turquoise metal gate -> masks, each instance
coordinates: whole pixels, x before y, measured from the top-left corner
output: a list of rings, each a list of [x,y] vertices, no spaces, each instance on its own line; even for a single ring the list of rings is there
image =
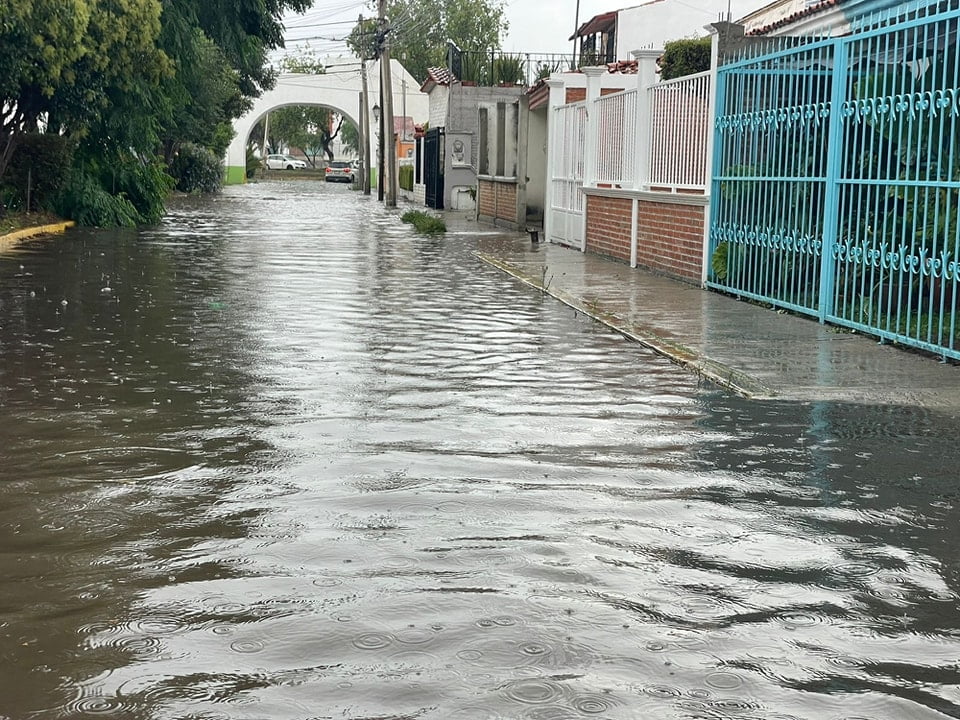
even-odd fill
[[[960,250],[960,9],[953,3],[914,4],[898,15],[854,23],[852,35],[833,39],[778,38],[753,47],[744,56],[719,67],[708,286],[754,299],[954,358],[959,358]]]

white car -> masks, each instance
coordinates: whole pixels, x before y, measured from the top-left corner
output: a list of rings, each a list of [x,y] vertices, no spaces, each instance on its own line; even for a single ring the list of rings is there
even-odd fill
[[[344,161],[331,161],[325,170],[325,178],[326,182],[337,181],[354,183],[356,179],[356,172],[351,162]]]
[[[267,156],[267,168],[276,170],[283,169],[291,170],[294,169],[306,169],[307,163],[290,155],[278,154],[272,154]]]

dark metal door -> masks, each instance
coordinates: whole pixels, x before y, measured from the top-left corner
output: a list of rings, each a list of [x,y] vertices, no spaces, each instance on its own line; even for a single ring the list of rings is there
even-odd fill
[[[444,206],[443,202],[444,190],[444,128],[432,128],[427,131],[424,140],[424,165],[426,204],[432,208],[441,210]]]

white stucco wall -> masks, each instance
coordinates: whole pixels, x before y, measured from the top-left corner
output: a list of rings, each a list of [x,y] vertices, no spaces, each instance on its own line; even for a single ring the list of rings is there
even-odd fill
[[[445,127],[449,95],[450,91],[448,86],[435,86],[429,94],[429,127],[434,128]]]
[[[720,19],[726,19],[728,0],[657,0],[640,5],[620,10],[617,21],[617,59],[624,60],[631,59],[631,51],[641,49],[661,49],[666,42],[679,39],[707,36],[705,26]],[[730,7],[734,20],[764,5],[763,0],[730,0]]]

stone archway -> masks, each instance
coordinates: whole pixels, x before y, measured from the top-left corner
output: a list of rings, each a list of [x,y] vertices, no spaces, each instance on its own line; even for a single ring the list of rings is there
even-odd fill
[[[324,75],[283,74],[278,77],[275,87],[256,99],[251,110],[233,123],[235,134],[225,157],[225,183],[240,184],[246,182],[246,146],[251,130],[266,113],[278,108],[291,105],[322,105],[344,115],[346,119],[359,127],[362,82],[360,65],[357,61],[340,64],[331,64]],[[425,123],[429,117],[428,95],[420,92],[418,84],[397,61],[391,61],[393,79],[393,104],[397,118],[402,114],[401,108],[405,106],[407,115],[413,117],[415,123]],[[379,63],[372,63],[367,66],[371,124],[373,106],[380,104],[380,94],[378,85]],[[376,157],[376,148],[371,137],[372,157]]]

